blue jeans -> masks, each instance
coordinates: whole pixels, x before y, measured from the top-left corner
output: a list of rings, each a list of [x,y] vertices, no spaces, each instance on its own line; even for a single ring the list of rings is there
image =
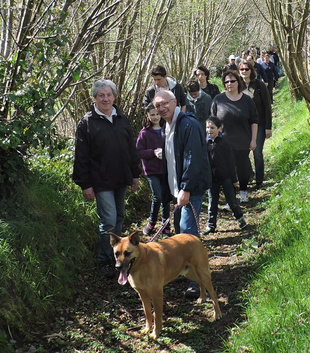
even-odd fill
[[[99,232],[98,243],[98,261],[102,263],[108,264],[114,262],[114,257],[112,248],[110,244],[110,235],[106,234],[108,232],[112,232],[117,235],[121,236],[122,232],[122,227],[125,215],[125,199],[127,187],[123,187],[115,190],[108,191],[104,191],[96,193],[97,211],[100,218]]]
[[[200,236],[198,231],[199,217],[202,205],[203,195],[194,195],[190,197],[190,201],[194,208],[196,212],[197,216],[197,221],[196,219],[191,206],[189,203],[176,211],[174,217],[174,226],[176,234],[182,233],[193,234],[199,238]],[[173,197],[174,203],[176,203],[176,198]]]
[[[226,201],[229,205],[236,219],[240,219],[243,215],[240,206],[236,197],[235,189],[233,183],[231,179],[226,179],[222,181],[212,181],[212,187],[208,191],[209,199],[208,214],[209,218],[207,223],[209,228],[216,229],[217,222],[218,206],[220,192],[220,188],[222,185]]]
[[[266,129],[265,124],[260,124],[259,126],[258,124],[257,141],[257,145],[255,150],[253,151],[255,168],[256,176],[256,184],[261,184],[264,180],[264,162],[263,149],[266,136]]]
[[[147,177],[153,196],[151,207],[150,215],[149,219],[151,223],[155,224],[157,222],[159,210],[162,203],[162,174],[157,174],[155,175],[148,175]],[[169,218],[170,212],[170,203],[167,204],[163,206],[163,210],[162,223],[163,223]]]

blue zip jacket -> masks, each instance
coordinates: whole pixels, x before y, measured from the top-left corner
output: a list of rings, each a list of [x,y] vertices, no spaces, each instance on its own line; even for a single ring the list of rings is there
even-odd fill
[[[191,113],[180,112],[177,118],[174,135],[174,149],[176,164],[177,179],[179,190],[189,191],[191,195],[203,195],[207,189],[211,188],[212,180],[211,169],[210,167],[206,142],[205,135],[200,123],[195,119]],[[168,182],[168,177],[167,164],[165,156],[165,146],[163,152],[164,171],[163,172],[163,185],[162,189],[163,195],[163,203],[171,201],[172,197]],[[165,144],[165,134],[164,136],[164,146]]]

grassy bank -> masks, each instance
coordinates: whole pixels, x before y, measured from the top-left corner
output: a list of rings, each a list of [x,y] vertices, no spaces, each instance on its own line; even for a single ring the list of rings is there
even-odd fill
[[[269,166],[268,174],[275,182],[270,199],[265,205],[266,209],[259,236],[267,244],[260,269],[255,275],[245,298],[245,305],[246,320],[231,331],[231,338],[226,345],[226,352],[253,352],[257,353],[276,352],[286,353],[297,352],[301,353],[310,351],[310,242],[310,214],[309,210],[310,200],[310,127],[307,121],[308,113],[304,102],[290,103],[285,79],[281,83],[280,91],[276,96],[273,137],[266,142],[265,151]]]

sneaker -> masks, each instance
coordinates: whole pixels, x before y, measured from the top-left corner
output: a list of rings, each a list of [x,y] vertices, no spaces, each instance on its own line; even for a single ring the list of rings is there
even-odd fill
[[[244,217],[242,217],[237,220],[239,224],[240,229],[242,229],[246,227],[247,225],[247,224],[244,219]]]
[[[155,225],[150,222],[148,222],[146,226],[143,229],[143,234],[146,235],[151,235],[154,229]]]
[[[228,203],[226,203],[226,204],[223,208],[223,210],[227,211],[231,211],[231,209]]]
[[[163,229],[162,234],[164,236],[165,236],[169,237],[170,235],[170,228],[167,228],[167,227]]]
[[[185,295],[185,297],[191,299],[198,299],[200,295],[200,288],[198,286],[192,285],[186,290]]]
[[[98,266],[99,271],[102,276],[106,278],[114,278],[116,273],[114,268],[112,264],[99,263]]]
[[[211,233],[215,233],[216,229],[215,231],[215,228],[209,227],[207,226],[205,230],[203,232],[204,235],[207,235]]]
[[[240,201],[241,203],[248,202],[248,195],[247,191],[241,190],[240,191]]]

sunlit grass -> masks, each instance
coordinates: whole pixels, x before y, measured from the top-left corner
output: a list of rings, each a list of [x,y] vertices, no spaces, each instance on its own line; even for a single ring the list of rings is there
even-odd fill
[[[303,101],[293,105],[288,98],[288,94],[285,81],[282,81],[283,89],[280,94],[276,95],[274,134],[266,145],[266,154],[270,156],[269,172],[277,181],[273,189],[270,201],[266,203],[266,211],[260,235],[269,242],[270,246],[264,255],[261,267],[254,279],[245,299],[248,303],[246,307],[246,321],[231,331],[232,335],[226,346],[226,352],[253,352],[257,353],[276,352],[310,352],[310,214],[309,210],[310,200],[310,157],[309,152],[310,128],[307,122],[308,113]]]

